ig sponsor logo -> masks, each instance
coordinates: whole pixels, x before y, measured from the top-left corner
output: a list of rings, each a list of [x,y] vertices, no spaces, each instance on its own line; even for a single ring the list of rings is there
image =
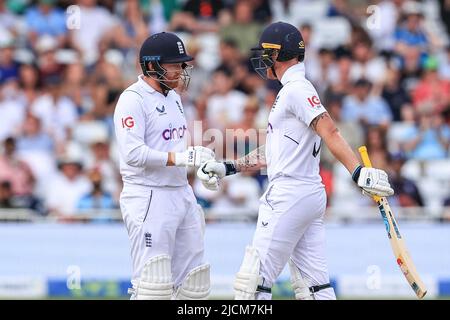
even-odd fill
[[[129,129],[133,127],[135,123],[133,117],[129,116],[125,118],[122,118],[122,126],[123,128],[127,128]]]

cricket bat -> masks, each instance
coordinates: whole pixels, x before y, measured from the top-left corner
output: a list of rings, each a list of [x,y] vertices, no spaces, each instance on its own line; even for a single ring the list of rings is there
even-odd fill
[[[400,233],[398,225],[386,197],[373,196],[374,201],[378,204],[378,207],[384,222],[388,236],[396,261],[409,284],[416,294],[419,299],[423,298],[427,292],[427,290],[418,273],[406,247],[404,239]],[[358,150],[363,161],[364,166],[368,167],[372,167],[366,146],[361,146]]]

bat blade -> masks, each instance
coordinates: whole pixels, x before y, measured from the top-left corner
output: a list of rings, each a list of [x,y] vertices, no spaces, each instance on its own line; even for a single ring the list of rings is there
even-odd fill
[[[392,249],[398,265],[401,271],[419,299],[423,298],[427,292],[427,290],[419,275],[406,247],[405,242],[400,232],[399,227],[386,197],[374,197],[373,198],[378,205],[379,210],[384,222],[390,243]],[[358,149],[365,167],[372,167],[372,165],[366,147],[364,145]]]

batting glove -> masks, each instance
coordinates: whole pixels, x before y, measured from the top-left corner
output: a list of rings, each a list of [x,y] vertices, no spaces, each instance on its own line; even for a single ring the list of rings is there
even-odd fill
[[[356,182],[358,186],[362,188],[362,192],[363,194],[371,197],[374,196],[384,197],[393,195],[394,191],[391,186],[388,180],[388,176],[386,172],[382,170],[374,168],[370,168],[359,166],[354,170],[352,175],[352,179]]]
[[[220,179],[228,175],[234,174],[236,173],[236,169],[235,165],[233,161],[219,162],[215,160],[209,160],[204,163],[197,171],[197,176],[202,182],[205,187],[211,190],[218,190],[219,184]]]
[[[200,146],[190,146],[185,152],[175,153],[175,166],[197,167],[201,166],[205,162],[215,158],[215,153],[211,150],[207,148]]]

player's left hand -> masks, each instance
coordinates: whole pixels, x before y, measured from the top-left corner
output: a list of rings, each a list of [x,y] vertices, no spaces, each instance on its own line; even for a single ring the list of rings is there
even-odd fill
[[[394,191],[391,186],[388,180],[388,176],[386,172],[380,169],[363,167],[360,171],[357,181],[358,186],[362,188],[362,194],[369,196],[375,196],[384,197],[393,195]]]

